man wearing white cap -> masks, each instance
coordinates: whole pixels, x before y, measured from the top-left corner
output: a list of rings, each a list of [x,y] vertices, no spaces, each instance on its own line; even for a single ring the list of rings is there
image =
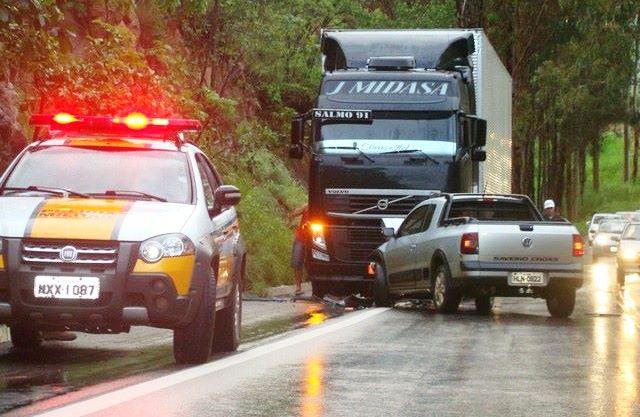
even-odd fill
[[[550,221],[567,221],[556,213],[556,206],[554,200],[549,199],[544,202],[543,209],[543,216],[545,220]]]

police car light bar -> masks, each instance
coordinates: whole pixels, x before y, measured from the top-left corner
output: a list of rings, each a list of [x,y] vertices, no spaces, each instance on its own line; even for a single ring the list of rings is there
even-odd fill
[[[200,130],[202,126],[200,121],[192,119],[181,119],[149,118],[141,113],[132,113],[124,117],[84,116],[74,115],[66,113],[59,113],[54,115],[36,114],[31,116],[29,120],[29,124],[40,126],[47,126],[57,130],[118,130],[127,129],[137,131],[150,130],[157,131],[196,131]]]

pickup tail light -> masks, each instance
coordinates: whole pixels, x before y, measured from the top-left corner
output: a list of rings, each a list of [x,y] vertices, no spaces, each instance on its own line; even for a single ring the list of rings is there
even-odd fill
[[[479,244],[479,240],[478,233],[466,233],[462,235],[460,246],[460,250],[461,254],[466,255],[474,255],[478,254]]]
[[[574,234],[573,237],[573,243],[572,248],[573,256],[576,257],[580,257],[584,255],[585,251],[584,243],[581,235],[579,234]]]

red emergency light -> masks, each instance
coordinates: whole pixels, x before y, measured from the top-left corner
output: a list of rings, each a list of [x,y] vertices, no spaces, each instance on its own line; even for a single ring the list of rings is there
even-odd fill
[[[40,126],[48,126],[54,130],[93,131],[103,132],[108,131],[120,132],[125,131],[135,131],[153,133],[155,134],[188,131],[199,131],[202,127],[200,121],[192,119],[182,119],[150,118],[141,113],[132,113],[124,117],[94,116],[86,116],[74,115],[67,113],[59,113],[55,114],[36,114],[31,116],[29,120],[29,124]]]

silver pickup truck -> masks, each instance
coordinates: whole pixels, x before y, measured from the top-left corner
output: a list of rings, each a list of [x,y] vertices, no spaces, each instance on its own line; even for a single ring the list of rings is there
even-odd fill
[[[374,280],[374,298],[377,305],[388,306],[402,296],[432,297],[437,311],[445,313],[456,312],[463,297],[474,297],[477,311],[487,314],[493,309],[493,297],[539,297],[545,299],[550,313],[553,317],[568,317],[574,310],[576,289],[583,285],[583,261],[584,247],[582,239],[575,227],[568,222],[546,222],[528,197],[517,195],[439,194],[428,199],[416,206],[396,231],[392,228],[385,228],[384,233],[390,239],[372,253],[366,274]]]

